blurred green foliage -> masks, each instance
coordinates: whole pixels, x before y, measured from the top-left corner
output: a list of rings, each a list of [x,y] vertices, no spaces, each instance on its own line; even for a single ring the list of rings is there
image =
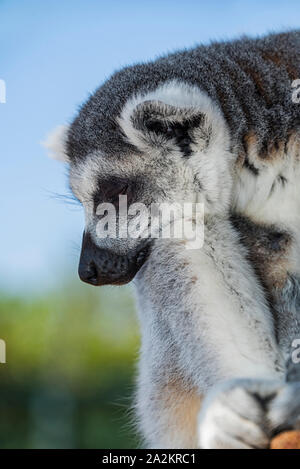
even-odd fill
[[[134,363],[139,345],[138,329],[134,311],[134,304],[129,288],[96,288],[76,284],[73,288],[69,286],[53,292],[45,297],[32,299],[0,295],[0,338],[6,341],[7,364],[0,364],[0,448],[133,448],[139,446],[132,422],[132,401],[134,385]]]

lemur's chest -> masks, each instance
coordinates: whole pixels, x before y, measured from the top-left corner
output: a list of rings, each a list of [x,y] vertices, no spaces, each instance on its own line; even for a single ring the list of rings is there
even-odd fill
[[[234,221],[242,235],[243,239],[249,250],[251,258],[267,285],[272,288],[284,285],[288,274],[300,275],[300,148],[298,135],[291,139],[288,145],[282,145],[267,158],[263,159],[256,154],[254,145],[249,151],[246,160],[237,164],[236,180],[235,184],[233,205],[235,214]]]

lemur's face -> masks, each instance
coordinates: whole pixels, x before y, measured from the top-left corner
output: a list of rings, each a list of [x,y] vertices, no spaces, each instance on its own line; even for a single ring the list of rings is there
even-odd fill
[[[99,141],[95,135],[97,131],[92,118],[76,119],[67,132],[64,150],[70,164],[70,185],[74,194],[82,204],[85,212],[85,225],[79,267],[79,275],[82,280],[93,285],[115,284],[120,285],[131,281],[147,259],[152,243],[151,230],[147,230],[147,236],[138,235],[131,229],[141,224],[143,208],[150,214],[152,209],[163,203],[204,202],[209,210],[213,210],[217,200],[221,199],[226,191],[225,167],[220,166],[218,175],[215,171],[215,160],[220,157],[220,141],[222,130],[219,123],[215,128],[212,119],[212,112],[206,99],[202,99],[202,108],[190,104],[194,95],[183,96],[183,103],[177,104],[182,96],[177,97],[183,89],[172,86],[172,88],[163,87],[151,93],[128,100],[114,119],[109,132],[99,134]],[[86,150],[87,144],[92,141],[94,146]],[[147,217],[147,227],[151,220]],[[84,113],[88,110],[87,104]],[[144,204],[139,206],[133,204]]]

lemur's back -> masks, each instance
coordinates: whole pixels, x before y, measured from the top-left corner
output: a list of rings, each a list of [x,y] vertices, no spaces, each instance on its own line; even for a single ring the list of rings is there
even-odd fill
[[[300,30],[288,33],[274,34],[256,40],[247,38],[227,43],[215,43],[208,47],[200,47],[188,53],[194,62],[200,66],[197,72],[201,86],[220,106],[230,129],[233,146],[237,146],[241,152],[247,148],[255,136],[258,146],[258,153],[263,158],[267,158],[273,145],[275,150],[283,141],[287,141],[290,135],[300,124],[300,107],[292,101],[292,82],[300,76]]]
[[[195,85],[206,91],[211,98],[220,106],[230,130],[233,149],[241,153],[251,144],[254,135],[257,140],[260,157],[267,158],[270,153],[270,145],[276,147],[287,140],[299,125],[300,119],[300,106],[292,102],[292,81],[300,77],[300,30],[286,33],[273,34],[257,39],[244,38],[228,42],[220,42],[181,51],[164,56],[152,62],[127,67],[116,73],[97,90],[84,106],[72,126],[71,152],[80,155],[98,145],[102,135],[102,144],[105,151],[110,152],[110,135],[115,148],[117,143],[115,120],[127,100],[137,92],[150,92],[166,81],[177,80]],[[86,117],[90,123],[93,118],[93,133],[87,133],[86,138],[81,137]],[[120,134],[119,145],[124,152],[124,140]],[[80,142],[76,137],[76,127],[80,128]]]

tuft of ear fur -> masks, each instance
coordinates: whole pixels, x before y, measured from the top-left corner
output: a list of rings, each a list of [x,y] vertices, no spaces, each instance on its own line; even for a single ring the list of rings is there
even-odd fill
[[[175,143],[185,157],[190,157],[195,151],[207,151],[209,147],[213,145],[215,140],[223,137],[226,132],[224,119],[219,109],[203,91],[191,85],[177,81],[169,81],[149,93],[135,95],[127,101],[118,119],[119,124],[129,142],[141,150],[148,151],[155,148],[161,151],[173,151]]]
[[[59,161],[65,162],[69,162],[69,159],[66,153],[66,142],[67,142],[69,126],[67,125],[61,125],[57,127],[51,132],[50,132],[46,139],[42,144],[48,151],[49,157]]]
[[[149,130],[156,131],[156,123],[157,125],[157,131],[163,131],[170,126],[177,126],[181,125],[192,126],[200,125],[201,121],[205,116],[197,109],[192,107],[187,108],[174,106],[160,101],[148,100],[138,104],[131,117],[132,123],[137,129],[146,127]]]
[[[162,138],[166,141],[171,140],[175,142],[181,150],[184,156],[188,157],[192,153],[190,145],[194,142],[194,130],[202,127],[205,119],[204,114],[194,107],[184,108],[175,106],[159,101],[151,101],[149,100],[139,104],[134,111],[131,117],[133,127],[138,130],[155,135],[155,140],[159,143],[163,143]]]

